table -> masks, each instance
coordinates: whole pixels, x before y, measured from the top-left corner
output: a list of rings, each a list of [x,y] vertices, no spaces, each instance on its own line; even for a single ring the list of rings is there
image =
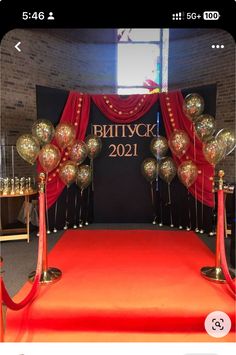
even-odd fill
[[[26,227],[24,228],[4,229],[2,227],[2,218],[0,218],[0,241],[21,240],[26,239],[29,244],[30,233],[29,235],[29,225],[30,221],[29,214],[29,200],[30,196],[37,194],[37,191],[33,190],[32,192],[28,192],[21,194],[16,194],[0,195],[0,199],[7,198],[15,198],[24,197],[25,199],[26,219]],[[16,234],[16,233],[20,233],[21,234]]]

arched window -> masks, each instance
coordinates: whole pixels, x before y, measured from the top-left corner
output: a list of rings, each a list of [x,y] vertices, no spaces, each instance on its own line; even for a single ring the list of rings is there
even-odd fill
[[[118,44],[117,53],[117,93],[122,95],[149,92],[153,90],[167,91],[168,81],[168,55],[169,33],[169,29],[117,29],[117,40]]]

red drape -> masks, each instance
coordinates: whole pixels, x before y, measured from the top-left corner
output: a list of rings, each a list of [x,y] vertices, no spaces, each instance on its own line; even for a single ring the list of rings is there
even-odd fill
[[[63,112],[59,123],[68,122],[73,124],[75,128],[76,132],[76,138],[80,140],[84,140],[88,124],[90,108],[90,96],[86,94],[74,92],[70,92]],[[46,193],[47,197],[47,208],[51,207],[59,197],[65,186],[61,180],[58,175],[59,170],[59,166],[48,174],[47,183]],[[61,164],[67,160],[69,160],[67,148],[61,154]],[[39,161],[37,167],[38,172],[43,171]],[[58,146],[55,139],[53,139],[52,144]]]
[[[183,101],[183,97],[180,91],[155,94],[131,95],[127,98],[122,98],[118,95],[91,95],[73,92],[70,93],[61,118],[60,122],[69,122],[74,124],[76,131],[76,138],[84,140],[89,120],[90,104],[91,98],[103,114],[110,120],[115,123],[128,123],[136,121],[149,111],[149,110],[159,98],[166,131],[168,139],[174,129],[182,129],[186,131],[190,138],[191,144],[185,155],[180,159],[174,156],[174,159],[177,165],[186,160],[190,159],[194,161],[198,167],[199,174],[196,183],[188,189],[195,197],[195,191],[197,199],[210,207],[214,206],[214,197],[212,192],[214,172],[214,168],[206,161],[202,152],[202,142],[194,135],[193,124],[184,114],[182,109]],[[65,186],[58,176],[59,168],[58,167],[48,175],[47,192],[47,208],[50,208],[58,198]],[[68,150],[62,151],[62,162],[68,160]],[[38,172],[43,170],[38,162]],[[51,143],[57,145],[55,138]]]
[[[115,123],[129,123],[137,120],[143,116],[144,114],[148,112],[153,105],[158,99],[158,94],[148,95],[150,94],[145,94],[141,95],[137,94],[138,95],[131,95],[127,98],[122,98],[118,95],[92,95],[92,99],[96,105],[105,116]]]
[[[162,114],[168,140],[173,131],[176,129],[184,130],[188,135],[190,139],[190,146],[186,153],[180,158],[173,156],[177,166],[187,160],[191,160],[198,166],[198,176],[196,182],[188,190],[195,196],[196,191],[196,197],[199,201],[203,201],[204,204],[212,207],[214,206],[214,195],[212,191],[214,174],[214,167],[207,162],[203,154],[202,147],[202,142],[195,136],[194,138],[194,130],[192,122],[184,115],[182,108],[184,100],[181,91],[174,91],[176,92],[163,93],[159,95]],[[202,186],[203,187],[204,195],[202,192]],[[194,142],[195,144],[195,150],[194,147]]]

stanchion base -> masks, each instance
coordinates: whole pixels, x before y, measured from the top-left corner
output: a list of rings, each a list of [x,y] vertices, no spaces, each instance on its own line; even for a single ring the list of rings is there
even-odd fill
[[[62,273],[61,270],[58,269],[53,267],[49,267],[47,270],[42,272],[40,279],[40,283],[43,284],[55,283],[56,282],[62,277]],[[34,271],[29,274],[28,279],[29,282],[33,283],[35,276],[36,271]]]
[[[225,283],[226,281],[226,280],[221,267],[205,267],[201,268],[201,273],[203,277],[211,281],[218,283]],[[235,276],[233,272],[231,271],[229,271],[232,278],[235,278]]]

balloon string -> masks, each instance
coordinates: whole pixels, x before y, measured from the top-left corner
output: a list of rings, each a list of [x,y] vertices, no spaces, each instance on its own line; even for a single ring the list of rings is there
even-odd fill
[[[79,223],[82,224],[81,215],[82,209],[83,195],[83,189],[81,189],[81,200],[79,212]]]
[[[90,185],[88,188],[87,199],[86,214],[86,218],[85,222],[88,223],[89,215],[90,198]]]
[[[153,221],[156,221],[156,213],[155,208],[154,197],[153,188],[153,184],[151,180],[150,184],[151,192],[151,198],[153,211],[153,215],[154,219]]]
[[[159,189],[159,194],[160,208],[160,222],[159,222],[162,226],[163,224],[163,211],[162,202],[162,198],[161,189]]]
[[[192,124],[193,133],[194,145],[194,160],[196,163],[196,136],[194,128],[194,125]]]
[[[160,212],[161,216],[161,222],[163,225],[163,212],[162,199],[160,199],[160,210],[161,214]]]
[[[168,183],[168,203],[170,206],[171,202],[170,189],[170,183]]]
[[[74,217],[74,228],[76,225],[76,218],[77,204],[77,192],[76,190],[75,197],[75,203],[74,208],[75,206]]]
[[[92,181],[92,185],[91,183],[92,187],[92,191],[94,191],[94,181],[93,166],[93,161],[92,157],[90,161],[91,172],[92,180],[91,178]]]
[[[170,184],[171,183],[168,183],[168,197],[169,201],[168,201],[170,212],[170,217],[171,227],[173,224],[172,212],[171,199]]]
[[[69,191],[69,187],[67,184],[66,197],[66,206],[65,221],[65,226],[69,225],[68,224],[67,217],[68,219],[68,199]]]
[[[57,198],[56,202],[54,214],[54,231],[56,231],[56,227],[57,213],[58,204],[58,200]],[[57,183],[56,188],[58,191],[58,180],[57,178]]]
[[[195,184],[194,188],[195,192],[194,191],[195,199],[195,211],[196,227],[194,227],[198,230],[199,229],[198,226],[198,203],[197,199],[196,195],[197,197],[196,183]]]
[[[191,218],[190,203],[190,198],[189,189],[188,192],[188,210],[189,224],[189,228],[192,229]]]
[[[178,219],[179,227],[182,226],[181,214],[181,210],[182,209],[178,208]]]
[[[48,208],[48,195],[47,191],[48,183],[48,173],[46,173],[46,178],[45,193],[45,201],[46,213],[46,217],[47,231],[50,231],[49,221]]]
[[[202,207],[201,214],[201,227],[203,231],[204,217],[204,206],[203,202],[204,192],[204,171],[203,169],[202,178],[202,187],[201,202],[202,204],[201,209]]]
[[[66,221],[67,223],[68,211],[68,199],[69,191],[69,187],[67,184],[66,198]]]

